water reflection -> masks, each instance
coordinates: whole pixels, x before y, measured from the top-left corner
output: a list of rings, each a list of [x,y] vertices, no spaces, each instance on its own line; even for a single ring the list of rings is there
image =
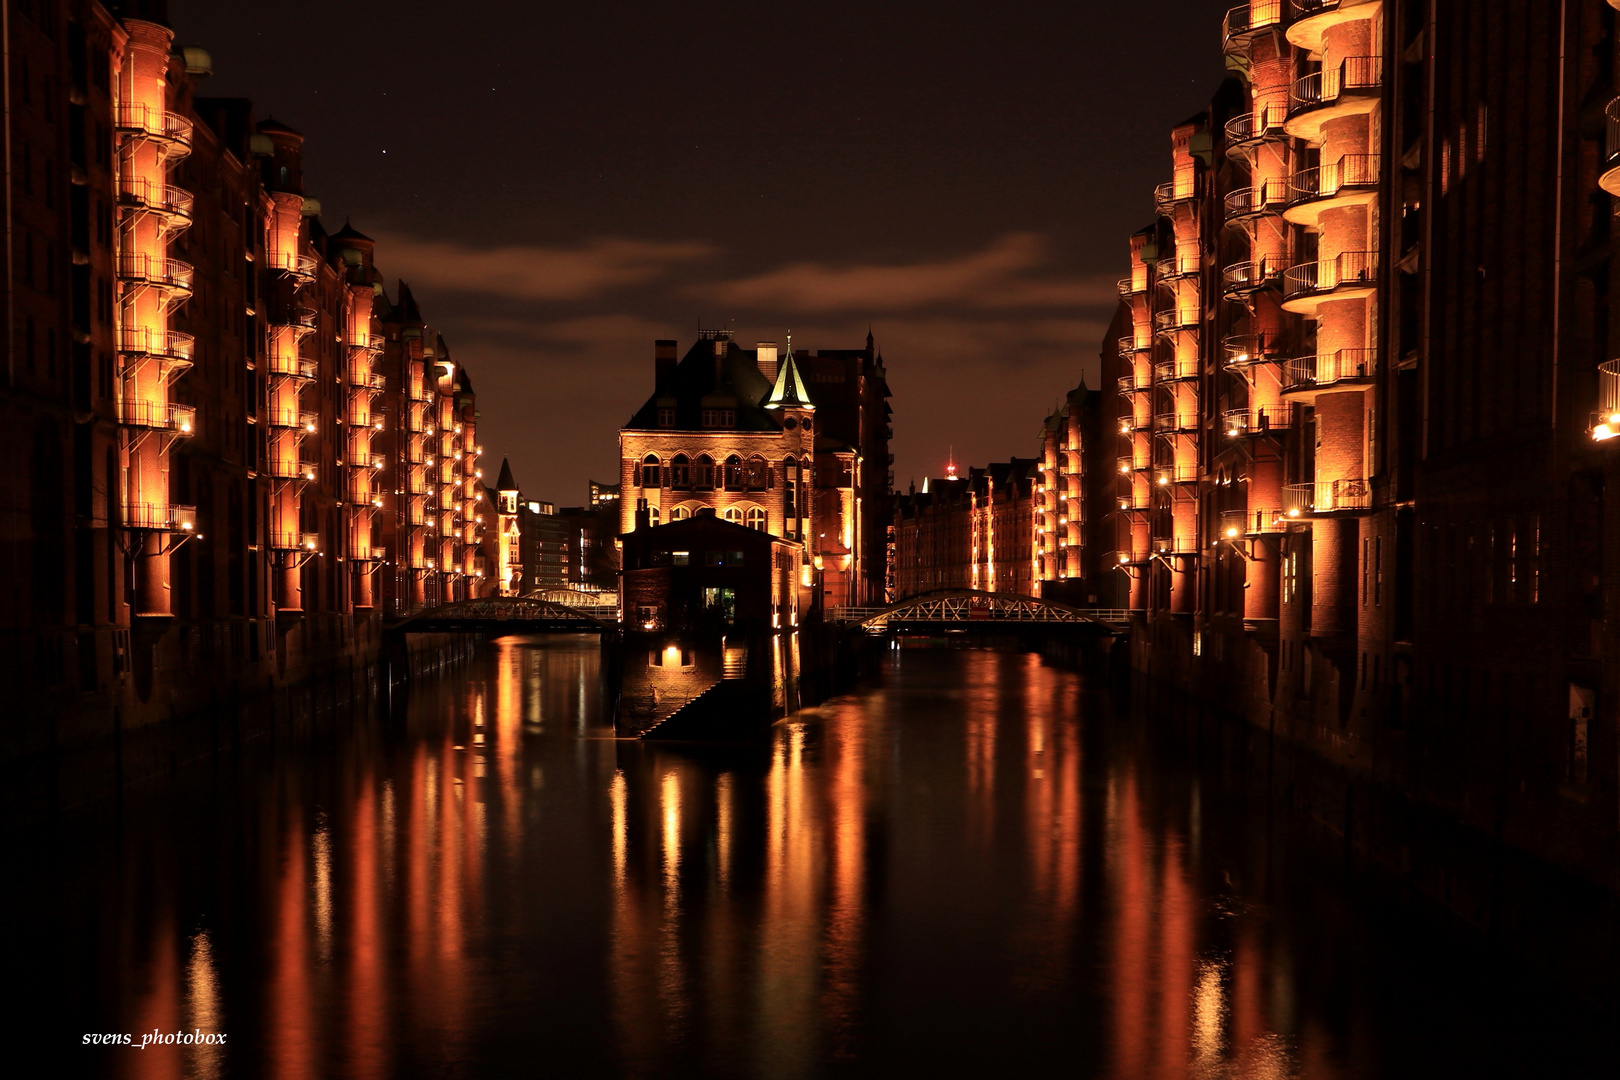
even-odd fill
[[[228,1046],[100,1052],[75,1064],[131,1077],[497,1075],[530,1072],[793,1076],[872,1072],[1065,1070],[1117,1077],[1275,1078],[1404,1075],[1469,1059],[1468,1032],[1502,1026],[1533,994],[1527,979],[1517,995],[1437,970],[1433,942],[1391,932],[1313,871],[1308,842],[1264,833],[1231,795],[1209,795],[1199,778],[1148,753],[1140,730],[1114,720],[1077,677],[1012,652],[901,652],[880,684],[777,724],[764,747],[721,751],[616,742],[597,711],[595,642],[502,640],[466,675],[418,690],[405,717],[302,752],[279,752],[242,776],[191,784],[179,799],[134,810],[109,841],[73,839],[63,860],[9,900],[14,925],[49,925],[66,958],[24,939],[20,947],[73,1031],[228,1030]],[[1416,1023],[1391,987],[1436,978],[1447,1008]],[[1272,870],[1285,858],[1301,870],[1283,879]]]

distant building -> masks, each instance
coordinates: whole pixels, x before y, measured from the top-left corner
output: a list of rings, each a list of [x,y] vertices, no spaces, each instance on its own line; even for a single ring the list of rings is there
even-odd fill
[[[829,607],[881,598],[885,583],[888,480],[886,377],[869,336],[867,349],[840,353],[779,355],[775,343],[764,342],[751,351],[739,348],[725,331],[705,331],[683,359],[677,360],[675,341],[655,343],[655,390],[621,432],[621,530],[633,531],[638,511],[645,511],[650,525],[683,520],[709,508],[720,518],[803,543],[804,574],[820,573],[824,601]],[[873,511],[881,515],[878,524],[866,520]],[[811,385],[807,371],[823,381]]]
[[[1039,469],[1034,499],[1034,595],[1079,606],[1122,607],[1126,583],[1117,568],[1112,514],[1117,508],[1113,490],[1115,461],[1111,455],[1116,442],[1105,433],[1101,407],[1103,395],[1086,387],[1083,380],[1042,424]]]
[[[945,588],[1033,595],[1035,588],[1035,491],[1040,461],[1015,458],[958,476],[953,465],[944,478],[925,478],[922,490],[896,497],[894,575],[895,600]]]

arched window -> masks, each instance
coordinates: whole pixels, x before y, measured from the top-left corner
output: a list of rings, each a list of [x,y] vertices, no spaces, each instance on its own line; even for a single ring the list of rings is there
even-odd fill
[[[747,523],[748,527],[762,531],[766,531],[766,514],[764,510],[756,507],[751,509],[747,512]]]
[[[724,520],[735,523],[740,523],[741,515],[739,510],[734,507],[726,509],[724,513]]]
[[[690,469],[688,459],[684,454],[674,456],[671,466],[671,475],[670,480],[672,489],[685,490],[690,487]]]
[[[642,479],[641,486],[645,488],[656,488],[661,486],[660,468],[659,459],[656,455],[649,454],[644,459],[642,465]]]
[[[697,458],[696,469],[695,485],[698,490],[712,490],[714,486],[714,461],[708,454],[702,454]]]
[[[783,483],[783,499],[784,515],[788,520],[787,535],[793,535],[793,519],[798,517],[796,489],[799,469],[796,459],[789,457],[784,460],[782,467]]]
[[[746,485],[749,490],[762,491],[767,487],[768,470],[762,456],[754,455],[747,461],[746,480]]]
[[[734,454],[726,458],[724,465],[724,485],[727,490],[741,490],[743,486],[743,468],[741,458]]]
[[[671,517],[672,521],[684,520],[690,517],[690,512],[688,508],[684,506],[677,506],[672,510]]]
[[[658,507],[651,507],[649,511],[649,522],[651,526],[658,526],[660,522],[660,512]]]

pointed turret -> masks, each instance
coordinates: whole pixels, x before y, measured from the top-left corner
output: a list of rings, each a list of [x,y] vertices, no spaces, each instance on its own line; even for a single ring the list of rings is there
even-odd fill
[[[764,407],[768,409],[795,408],[815,409],[797,367],[789,334],[785,362],[779,367],[774,385]]]
[[[499,475],[496,488],[498,492],[516,492],[520,489],[516,483],[510,466],[509,459],[503,457],[503,461]]]

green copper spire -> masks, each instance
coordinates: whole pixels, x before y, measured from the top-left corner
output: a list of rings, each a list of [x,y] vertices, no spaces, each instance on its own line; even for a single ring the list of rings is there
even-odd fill
[[[787,344],[785,361],[779,368],[774,386],[764,406],[768,409],[791,407],[815,409],[795,363],[790,332],[787,338]]]

